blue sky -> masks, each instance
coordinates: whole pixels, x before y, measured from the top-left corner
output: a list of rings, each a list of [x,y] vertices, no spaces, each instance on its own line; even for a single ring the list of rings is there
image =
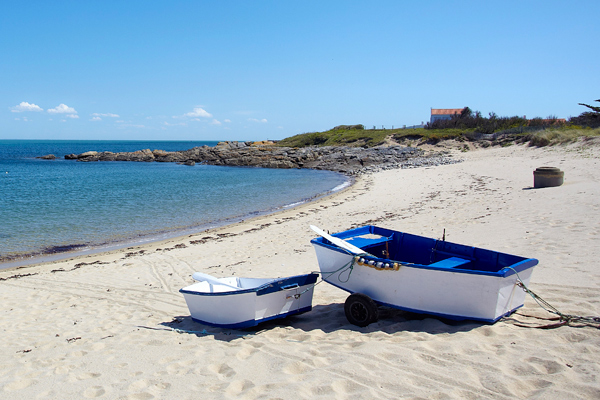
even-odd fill
[[[282,138],[305,132],[326,130],[340,124],[361,124],[387,128],[418,124],[429,119],[430,108],[458,108],[467,106],[486,114],[493,111],[502,116],[525,115],[529,118],[553,115],[564,118],[581,114],[586,109],[578,105],[600,98],[599,1],[232,1],[4,1],[0,2],[0,139],[262,140]]]

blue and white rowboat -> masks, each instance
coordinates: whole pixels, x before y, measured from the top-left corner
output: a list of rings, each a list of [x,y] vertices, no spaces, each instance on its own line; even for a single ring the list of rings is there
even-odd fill
[[[242,328],[254,326],[261,322],[277,318],[281,318],[310,311],[312,307],[313,288],[319,275],[314,273],[283,278],[269,279],[231,277],[223,278],[217,278],[196,271],[192,276],[197,282],[180,290],[185,299],[193,320],[208,325],[227,328]]]
[[[431,314],[455,320],[467,319],[494,322],[523,306],[526,293],[518,285],[519,280],[528,285],[534,266],[538,264],[538,260],[410,234],[372,226],[366,226],[330,235],[315,227],[311,227],[322,236],[311,241],[315,249],[323,280],[352,294],[345,303],[345,312],[350,322],[363,327],[377,319],[377,304],[414,312]]]

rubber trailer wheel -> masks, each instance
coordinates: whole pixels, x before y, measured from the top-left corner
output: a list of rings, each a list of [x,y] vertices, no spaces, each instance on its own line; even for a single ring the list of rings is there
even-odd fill
[[[373,322],[376,322],[378,318],[378,309],[376,303],[367,295],[360,293],[353,293],[345,301],[344,309],[347,320],[352,324],[363,328]]]

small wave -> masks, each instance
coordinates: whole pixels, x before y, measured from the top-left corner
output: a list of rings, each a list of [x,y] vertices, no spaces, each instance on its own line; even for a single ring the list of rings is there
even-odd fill
[[[351,182],[349,181],[345,181],[345,182],[337,186],[332,189],[332,192],[336,192],[341,190],[345,188],[350,186]]]
[[[283,209],[292,208],[302,204],[306,202],[307,201],[300,201],[298,202],[292,203],[285,205],[282,207]]]

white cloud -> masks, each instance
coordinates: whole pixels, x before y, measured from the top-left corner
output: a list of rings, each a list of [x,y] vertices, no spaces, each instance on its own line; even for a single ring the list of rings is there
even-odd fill
[[[222,123],[216,119],[212,119],[214,120],[210,123],[213,125],[221,125]]]
[[[20,112],[31,111],[38,112],[43,111],[43,109],[37,105],[32,103],[33,104],[31,104],[27,102],[22,102],[18,105],[10,108],[11,112]]]
[[[261,123],[266,123],[268,122],[266,118],[265,120],[264,118],[260,120],[258,119],[253,118],[249,118],[248,121],[256,122]]]
[[[47,111],[48,113],[57,114],[77,114],[77,111],[73,108],[61,103],[60,105],[52,109],[48,109]]]
[[[231,123],[231,120],[227,119],[225,119],[224,122],[227,123]]]
[[[103,119],[99,118],[101,117],[95,116],[89,120],[92,121],[100,121]]]
[[[198,117],[211,118],[212,116],[213,115],[209,113],[203,109],[199,107],[195,107],[192,112],[191,112],[184,114],[184,116],[191,117]]]
[[[119,126],[119,128],[131,127],[134,128],[145,128],[145,125],[139,124],[135,124],[127,123]]]
[[[187,123],[182,122],[178,123],[174,123],[172,124],[168,122],[166,122],[166,121],[162,123],[166,126],[187,126]]]
[[[74,114],[70,114],[65,116],[68,118],[77,119],[80,117],[78,115]]]
[[[92,113],[91,115],[95,117],[106,117],[119,118],[119,115],[112,113]]]

